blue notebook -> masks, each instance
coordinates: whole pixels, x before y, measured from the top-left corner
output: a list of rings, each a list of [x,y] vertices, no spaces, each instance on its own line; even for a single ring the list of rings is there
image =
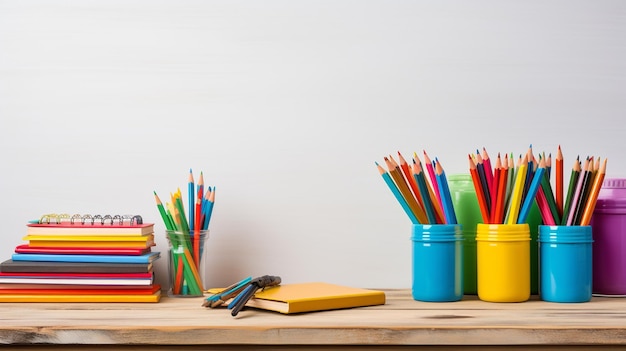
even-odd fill
[[[160,252],[151,252],[141,255],[88,255],[66,254],[24,254],[14,253],[12,256],[12,260],[17,261],[39,261],[43,262],[47,261],[56,262],[72,262],[95,263],[148,263],[153,261],[160,257]]]

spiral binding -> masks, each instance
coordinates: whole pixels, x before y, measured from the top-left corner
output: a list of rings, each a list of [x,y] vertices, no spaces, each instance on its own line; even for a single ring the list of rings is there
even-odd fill
[[[39,224],[58,224],[65,223],[87,225],[96,225],[96,223],[103,225],[107,224],[112,225],[125,225],[123,224],[136,225],[143,224],[143,218],[139,215],[105,215],[75,214],[70,216],[69,214],[45,214],[40,217]]]

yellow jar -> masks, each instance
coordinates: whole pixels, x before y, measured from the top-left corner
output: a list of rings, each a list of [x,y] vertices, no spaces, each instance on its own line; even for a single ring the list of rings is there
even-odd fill
[[[520,302],[527,301],[530,296],[530,232],[528,223],[522,224],[477,224],[477,284],[478,296],[481,300],[491,302]]]

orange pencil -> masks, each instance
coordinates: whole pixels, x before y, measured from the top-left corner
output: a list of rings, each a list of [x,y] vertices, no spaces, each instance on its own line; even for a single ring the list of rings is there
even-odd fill
[[[555,196],[556,200],[557,210],[559,212],[559,216],[563,217],[563,205],[564,207],[563,198],[563,185],[564,187],[563,178],[563,157],[560,145],[558,147],[555,163],[556,163],[555,189],[556,193]]]
[[[607,159],[604,159],[601,166],[598,170],[596,175],[587,201],[585,205],[584,211],[579,225],[584,226],[589,225],[596,204],[600,189],[602,185],[605,176]]]
[[[478,201],[479,207],[483,220],[485,224],[489,223],[489,213],[486,206],[484,194],[477,170],[476,165],[473,160],[471,155],[468,155],[470,172],[473,182]]]
[[[407,162],[398,150],[398,155],[400,163],[400,167],[408,184],[414,195],[414,196],[422,208],[424,208],[424,202],[419,191],[417,184],[414,178]]]
[[[419,222],[424,224],[427,223],[427,217],[425,213],[419,204],[413,196],[401,172],[399,167],[391,155],[384,158],[386,164],[388,168],[388,172],[391,176],[402,195],[405,199],[409,207]]]

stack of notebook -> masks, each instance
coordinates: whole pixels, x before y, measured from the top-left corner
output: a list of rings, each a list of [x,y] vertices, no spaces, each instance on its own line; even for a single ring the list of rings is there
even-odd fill
[[[12,258],[0,263],[0,302],[159,302],[161,294],[160,286],[154,283],[153,262],[161,255],[157,252],[152,252],[151,247],[155,246],[153,227],[153,223],[143,223],[140,216],[93,218],[89,216],[82,216],[75,218],[50,218],[27,224],[27,235],[22,239],[29,243],[17,246]]]

